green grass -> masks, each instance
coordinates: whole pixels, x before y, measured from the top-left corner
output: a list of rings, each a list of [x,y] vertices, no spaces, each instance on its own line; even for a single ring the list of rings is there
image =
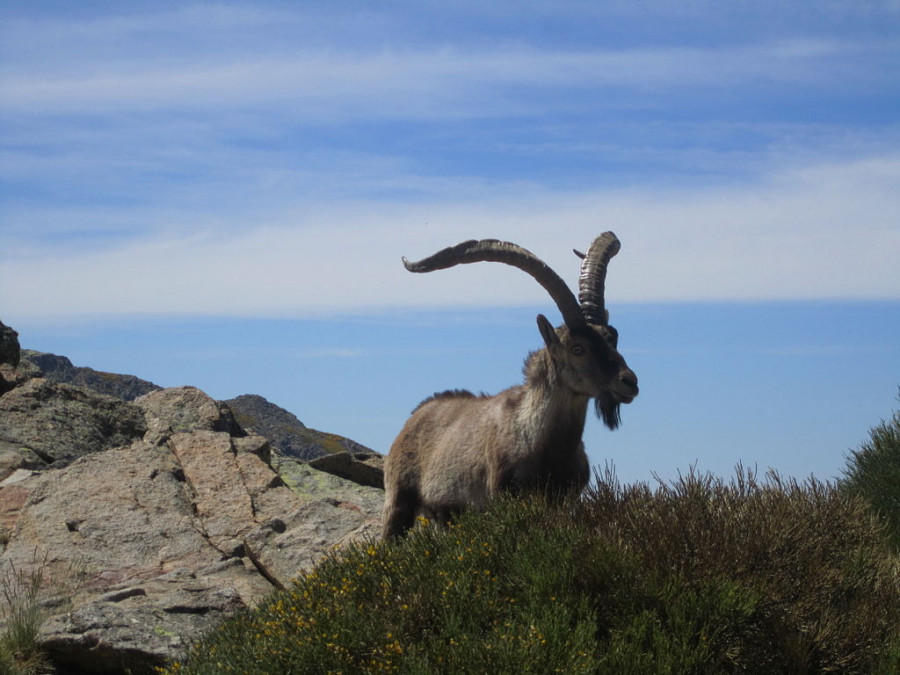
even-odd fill
[[[41,595],[45,587],[44,562],[37,561],[27,570],[22,570],[10,565],[0,579],[0,670],[0,675],[33,675],[40,672],[46,672],[48,662],[39,644],[38,635],[41,626],[47,615],[40,604]]]
[[[608,673],[888,673],[900,670],[900,583],[897,560],[885,543],[884,529],[863,500],[831,485],[785,481],[772,474],[761,480],[740,469],[730,482],[692,473],[671,484],[623,486],[607,471],[583,499],[552,507],[539,499],[500,499],[486,514],[465,513],[448,529],[422,525],[398,543],[357,545],[331,557],[255,610],[241,613],[195,644],[185,659],[168,667],[169,674],[258,673]]]
[[[53,606],[56,611],[67,607],[69,601],[83,581],[86,570],[85,564],[75,560],[51,574],[48,553],[41,554],[36,548],[30,560],[19,566],[8,560],[0,576],[0,675],[36,675],[56,672],[40,643],[40,630],[50,613],[48,607]]]

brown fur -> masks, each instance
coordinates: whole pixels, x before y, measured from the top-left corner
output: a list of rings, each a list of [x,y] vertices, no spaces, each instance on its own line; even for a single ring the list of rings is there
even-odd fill
[[[553,493],[583,490],[589,478],[589,464],[581,441],[589,399],[594,398],[615,410],[602,415],[608,426],[618,415],[618,406],[637,395],[637,380],[604,331],[588,327],[573,333],[567,326],[555,329],[540,315],[537,320],[546,347],[529,355],[524,368],[525,382],[492,396],[477,396],[466,391],[450,391],[430,397],[418,406],[393,443],[385,464],[385,501],[382,533],[386,539],[404,534],[420,515],[443,523],[462,508],[483,509],[498,492],[543,489]]]
[[[456,398],[476,398],[476,395],[467,390],[459,389],[454,389],[436,393],[419,403],[417,407],[412,411],[412,415],[421,408],[432,401]],[[480,397],[487,397],[483,393]]]

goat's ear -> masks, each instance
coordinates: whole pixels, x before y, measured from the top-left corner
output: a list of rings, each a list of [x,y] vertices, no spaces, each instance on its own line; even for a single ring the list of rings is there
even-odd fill
[[[554,348],[561,344],[555,329],[549,321],[544,315],[540,314],[537,317],[537,323],[541,334],[547,348],[552,353]]]

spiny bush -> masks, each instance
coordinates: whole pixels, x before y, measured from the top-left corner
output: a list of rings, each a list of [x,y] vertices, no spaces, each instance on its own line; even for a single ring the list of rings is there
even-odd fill
[[[741,469],[731,483],[692,473],[671,484],[622,486],[608,470],[582,499],[553,507],[538,499],[499,499],[486,514],[465,513],[446,530],[423,525],[395,544],[359,544],[329,558],[255,610],[240,614],[194,645],[184,661],[170,665],[169,674],[256,673],[773,673],[890,673],[900,668],[900,583],[896,561],[884,545],[883,532],[863,502],[826,484],[785,481],[772,474],[762,481]]]
[[[851,451],[844,472],[844,488],[849,492],[860,496],[867,500],[884,521],[888,536],[895,551],[900,551],[900,410],[894,412],[890,420],[884,421],[869,431],[869,439],[861,444],[858,450]]]

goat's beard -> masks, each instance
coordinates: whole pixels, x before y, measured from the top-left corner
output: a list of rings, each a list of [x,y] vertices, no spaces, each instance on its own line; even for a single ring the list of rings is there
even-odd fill
[[[616,430],[621,423],[620,412],[620,403],[608,395],[603,395],[595,399],[595,409],[597,415],[610,430]]]

